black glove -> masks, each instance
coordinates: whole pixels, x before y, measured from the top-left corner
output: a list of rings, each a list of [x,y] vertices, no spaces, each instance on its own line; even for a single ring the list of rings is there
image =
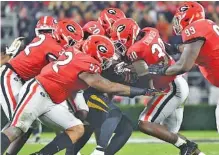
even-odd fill
[[[174,45],[169,44],[164,42],[165,48],[167,53],[171,55],[175,55],[176,54],[181,53],[178,48],[178,45],[174,44]]]
[[[137,73],[129,71],[124,71],[121,75],[124,81],[125,82],[131,84],[133,84],[137,82],[139,78],[138,77]]]
[[[143,90],[142,88],[130,87],[130,97],[133,97],[141,95],[150,96],[157,96],[165,94],[164,92],[156,90],[157,89],[144,88]]]
[[[143,89],[145,90],[145,96],[157,96],[165,94],[165,93],[156,89],[147,88]]]
[[[165,75],[165,73],[169,66],[159,65],[160,64],[156,64],[154,65],[150,65],[148,68],[148,72],[149,74],[158,75]]]

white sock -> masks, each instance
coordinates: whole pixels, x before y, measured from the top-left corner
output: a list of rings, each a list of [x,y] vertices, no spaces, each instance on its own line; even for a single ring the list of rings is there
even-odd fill
[[[97,144],[96,149],[99,150],[103,149],[103,147],[102,147],[98,145]]]
[[[177,147],[179,147],[187,142],[183,139],[179,137],[178,137],[177,141],[174,145]]]
[[[202,152],[201,152],[197,155],[207,155],[205,154]]]

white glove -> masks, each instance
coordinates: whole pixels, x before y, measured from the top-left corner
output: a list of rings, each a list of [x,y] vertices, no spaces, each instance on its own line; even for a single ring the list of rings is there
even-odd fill
[[[121,62],[117,64],[114,68],[115,73],[120,74],[121,74],[127,71],[129,72],[131,70],[125,67],[128,65],[124,62]]]
[[[20,37],[16,38],[13,42],[10,47],[6,47],[6,54],[9,55],[15,56],[17,53],[21,45],[24,38],[25,37]]]

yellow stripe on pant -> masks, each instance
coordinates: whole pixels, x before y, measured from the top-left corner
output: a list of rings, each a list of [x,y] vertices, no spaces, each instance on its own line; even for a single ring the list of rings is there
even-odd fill
[[[103,96],[98,97],[97,95],[91,95],[88,100],[87,104],[89,108],[92,108],[97,109],[101,111],[108,112],[109,107],[108,106],[104,100],[104,96],[105,97],[104,95],[102,99],[101,97]]]

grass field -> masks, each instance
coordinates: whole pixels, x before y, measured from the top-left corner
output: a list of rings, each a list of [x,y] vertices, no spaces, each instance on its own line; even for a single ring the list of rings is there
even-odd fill
[[[131,139],[132,141],[133,139],[148,140],[155,139],[151,137],[143,134],[139,132],[134,132],[131,137],[129,143],[124,146],[117,154],[118,155],[178,155],[179,151],[178,149],[171,145],[166,143],[149,143],[151,142],[145,143],[132,143]],[[186,132],[181,132],[181,133],[189,138],[199,142],[199,148],[207,155],[219,155],[219,134],[214,131],[184,131]],[[27,143],[19,154],[20,155],[27,155],[36,151],[37,151],[42,148],[45,144],[33,144]],[[84,155],[88,155],[92,152],[96,145],[92,143],[90,143],[85,146],[81,152]],[[51,140],[54,136],[54,134],[50,133],[44,133],[41,142],[42,142],[47,139],[47,140]],[[64,151],[60,153],[57,154],[60,155],[64,155]],[[209,142],[213,140],[217,142]],[[204,141],[207,140],[209,141]]]

